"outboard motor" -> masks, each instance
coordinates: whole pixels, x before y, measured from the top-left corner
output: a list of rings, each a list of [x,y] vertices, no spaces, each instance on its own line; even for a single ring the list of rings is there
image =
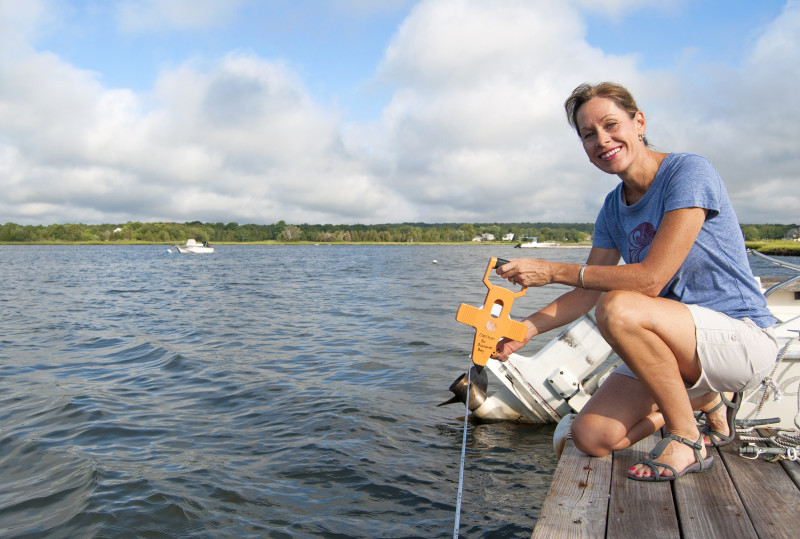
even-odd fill
[[[449,390],[455,394],[451,399],[440,404],[438,406],[459,402],[466,403],[467,395],[469,391],[469,407],[470,411],[474,411],[481,406],[487,397],[486,391],[488,387],[488,376],[483,367],[473,365],[470,370],[470,378],[469,389],[467,386],[467,372],[461,375],[450,385]]]

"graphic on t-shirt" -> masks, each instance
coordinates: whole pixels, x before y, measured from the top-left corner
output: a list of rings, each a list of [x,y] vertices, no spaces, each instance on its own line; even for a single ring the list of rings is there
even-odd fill
[[[642,255],[649,246],[653,239],[656,233],[655,227],[650,222],[644,222],[639,225],[628,235],[629,245],[629,257],[630,263],[636,263],[641,262]]]

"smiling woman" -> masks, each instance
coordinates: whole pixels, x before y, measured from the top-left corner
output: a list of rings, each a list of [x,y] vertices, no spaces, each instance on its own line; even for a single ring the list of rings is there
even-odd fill
[[[526,319],[527,337],[518,342],[505,339],[498,344],[496,358],[503,360],[537,335],[569,323],[596,307],[595,317],[602,336],[623,361],[585,405],[571,425],[576,448],[596,457],[626,448],[663,427],[668,435],[647,457],[627,472],[631,480],[671,481],[685,474],[706,471],[714,462],[707,456],[701,432],[718,434],[717,441],[731,439],[736,393],[759,384],[776,360],[777,346],[771,326],[775,323],[750,268],[738,220],[721,179],[709,162],[698,155],[654,152],[644,140],[645,118],[626,88],[613,83],[578,86],[564,104],[569,121],[580,137],[586,154],[596,167],[622,181],[606,198],[595,223],[593,245],[586,264],[566,264],[534,259],[515,259],[496,270],[504,278],[528,287],[557,283],[576,287]],[[701,431],[696,424],[692,409],[706,412],[707,422]]]

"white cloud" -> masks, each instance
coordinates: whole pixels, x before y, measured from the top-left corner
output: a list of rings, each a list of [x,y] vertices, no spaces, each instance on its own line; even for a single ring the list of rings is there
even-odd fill
[[[244,0],[123,0],[117,5],[119,26],[123,31],[133,33],[137,32],[171,30],[169,29],[190,30],[205,29],[223,24],[231,19]]]
[[[577,83],[616,80],[631,89],[648,116],[650,137],[665,151],[690,151],[708,156],[722,173],[740,214],[757,223],[775,219],[775,196],[781,192],[797,207],[796,189],[790,189],[800,164],[790,131],[800,118],[800,104],[790,96],[798,86],[800,72],[789,67],[798,64],[800,26],[797,1],[790,2],[782,15],[764,33],[738,69],[689,64],[687,72],[641,71],[634,56],[611,56],[586,44],[581,12],[566,4],[447,0],[420,2],[399,30],[387,51],[378,75],[398,88],[379,128],[368,131],[370,152],[383,162],[375,168],[386,172],[387,185],[412,202],[418,213],[412,220],[437,221],[455,218],[470,220],[592,221],[605,193],[618,182],[591,167],[564,118],[563,101]],[[633,4],[609,0],[602,5],[612,12]],[[781,219],[791,221],[795,215],[784,212]],[[376,132],[383,137],[380,147],[374,139]],[[763,191],[752,189],[757,182]]]
[[[800,118],[800,104],[792,93],[800,84],[796,66],[800,60],[800,2],[793,1],[753,44],[739,67],[699,65],[690,58],[673,71],[643,71],[635,55],[613,56],[586,43],[585,4],[504,0],[428,0],[418,3],[394,35],[376,72],[376,83],[394,89],[381,117],[372,123],[347,122],[340,112],[316,103],[292,64],[235,50],[220,58],[195,58],[163,69],[148,92],[107,88],[96,73],[83,70],[52,53],[35,51],[29,44],[47,10],[20,11],[13,2],[0,2],[0,212],[4,220],[21,223],[86,222],[123,222],[127,220],[354,223],[417,221],[592,221],[604,196],[618,181],[591,166],[564,117],[563,101],[574,87],[584,81],[617,80],[631,88],[648,117],[648,135],[662,150],[691,151],[708,156],[723,175],[742,219],[749,222],[796,221],[798,155],[792,133]],[[231,15],[222,2],[192,2],[198,19],[183,19],[182,2],[138,2],[136,18],[126,18],[129,30],[201,27]],[[614,16],[639,2],[608,0],[599,4]]]
[[[233,54],[208,63],[190,62],[162,73],[148,96],[125,90],[103,88],[92,73],[77,69],[48,53],[32,53],[15,59],[8,56],[0,63],[1,131],[7,135],[0,140],[0,185],[7,194],[0,203],[0,212],[14,222],[54,222],[84,220],[95,208],[119,219],[205,220],[214,217],[255,222],[337,220],[379,215],[382,202],[375,199],[382,191],[345,150],[338,135],[338,116],[315,105],[296,75],[283,65],[243,54]]]
[[[41,22],[46,10],[42,2],[35,0],[20,2],[12,0],[0,0],[0,45],[4,48],[26,47],[26,37],[33,32]]]
[[[632,11],[641,9],[654,7],[665,10],[679,10],[680,6],[691,0],[673,0],[669,3],[662,0],[571,0],[574,5],[587,12],[594,12],[605,16],[611,19],[617,19],[623,15]]]
[[[765,29],[737,67],[689,65],[686,71],[661,75],[658,82],[645,84],[644,91],[653,106],[651,118],[656,136],[669,150],[694,152],[707,156],[722,175],[741,220],[749,223],[798,222],[797,211],[790,209],[800,207],[800,194],[796,188],[800,160],[795,139],[795,127],[800,120],[800,103],[796,98],[796,88],[800,87],[800,72],[794,68],[800,61],[800,4],[795,0],[787,3],[781,15]]]
[[[586,160],[565,120],[562,103],[571,90],[584,80],[621,79],[635,84],[640,79],[632,58],[610,57],[584,43],[583,24],[578,12],[564,4],[540,3],[535,10],[530,3],[450,0],[423,2],[415,8],[390,44],[378,74],[398,88],[378,130],[385,138],[374,154],[385,161],[375,169],[391,171],[384,179],[398,194],[415,202],[418,211],[413,220],[438,221],[460,217],[469,220],[592,220],[601,200],[601,190],[592,189],[585,178]],[[376,143],[370,134],[370,146]]]

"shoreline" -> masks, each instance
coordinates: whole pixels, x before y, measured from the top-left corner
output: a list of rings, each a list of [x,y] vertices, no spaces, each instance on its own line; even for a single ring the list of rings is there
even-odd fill
[[[515,247],[514,243],[502,242],[322,242],[300,241],[285,241],[269,240],[267,241],[243,242],[232,242],[222,241],[209,243],[213,246],[231,245],[238,246],[289,245],[302,246],[346,246],[363,245],[386,246],[453,246],[476,247]],[[91,241],[83,242],[61,241],[42,241],[40,242],[0,242],[0,246],[56,246],[60,245],[83,246],[149,246],[172,247],[177,244],[172,242],[124,241],[107,242]],[[565,244],[544,247],[528,248],[521,248],[525,251],[535,249],[591,248],[591,244]]]
[[[277,241],[273,240],[254,242],[214,242],[213,245],[255,246],[276,245],[315,246],[457,246],[481,248],[485,247],[506,247],[517,246],[507,242],[339,242]],[[91,242],[43,241],[41,242],[0,242],[0,246],[155,246],[167,248],[175,247],[175,243],[138,241]],[[770,242],[745,242],[746,248],[771,256],[800,256],[800,242],[795,242],[775,240]],[[575,244],[565,244],[543,247],[520,248],[520,252],[534,252],[541,249],[590,249],[592,244],[584,243]]]

